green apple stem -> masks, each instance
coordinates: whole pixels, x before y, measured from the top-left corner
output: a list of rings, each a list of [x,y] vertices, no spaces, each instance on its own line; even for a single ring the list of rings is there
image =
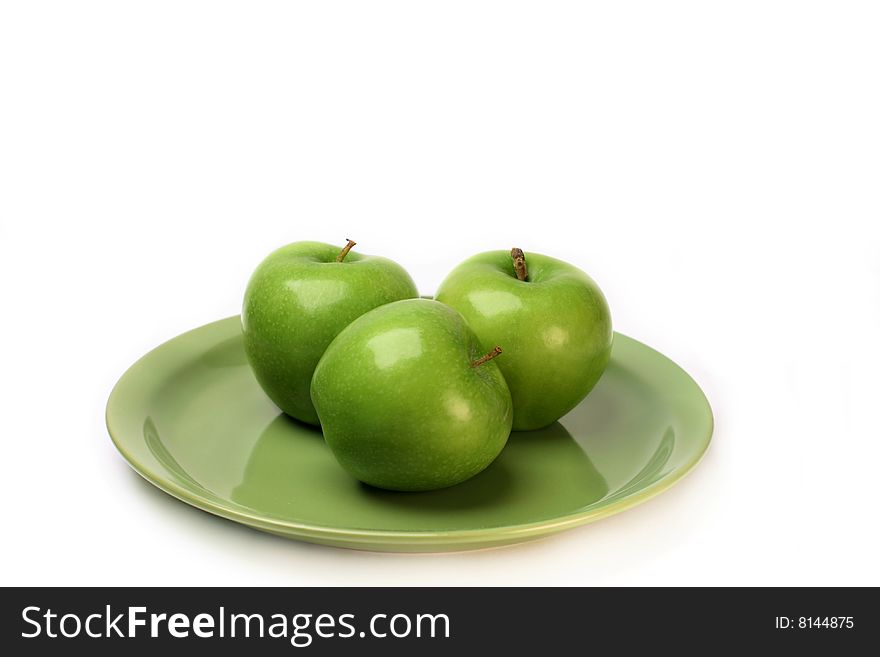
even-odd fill
[[[473,361],[472,366],[477,367],[488,361],[493,359],[502,353],[501,347],[497,346],[492,350],[475,361]]]
[[[346,256],[349,252],[357,243],[347,238],[347,244],[343,247],[341,251],[336,258],[336,262],[343,262]]]
[[[514,268],[518,280],[523,281],[527,281],[528,273],[526,265],[524,252],[518,248],[513,248],[510,253],[513,260]]]

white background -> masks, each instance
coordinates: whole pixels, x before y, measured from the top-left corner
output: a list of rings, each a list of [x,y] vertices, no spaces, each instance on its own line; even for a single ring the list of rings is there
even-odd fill
[[[309,2],[6,2],[0,10],[0,227],[2,458],[2,584],[667,584],[880,584],[878,517],[880,314],[880,11],[872,2]],[[578,263],[600,283],[611,303],[616,328],[663,351],[694,375],[713,404],[717,425],[713,445],[701,466],[675,488],[634,510],[533,544],[476,553],[404,556],[323,548],[261,534],[178,503],[139,479],[114,450],[103,423],[104,403],[118,376],[145,351],[185,330],[237,312],[248,275],[266,253],[290,240],[313,239],[341,244],[347,237],[406,266],[425,293],[431,293],[449,269],[471,253],[516,245]]]

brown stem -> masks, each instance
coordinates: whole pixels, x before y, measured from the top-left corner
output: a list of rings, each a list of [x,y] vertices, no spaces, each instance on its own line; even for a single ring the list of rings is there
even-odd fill
[[[517,277],[520,281],[527,281],[528,273],[526,265],[524,252],[518,248],[513,248],[510,253],[513,260],[514,267]]]
[[[336,258],[336,262],[342,262],[353,246],[354,247],[357,243],[347,238],[347,243],[342,249]]]
[[[478,359],[472,363],[472,366],[475,367],[479,366],[488,361],[496,357],[502,353],[501,347],[497,346],[489,352]]]

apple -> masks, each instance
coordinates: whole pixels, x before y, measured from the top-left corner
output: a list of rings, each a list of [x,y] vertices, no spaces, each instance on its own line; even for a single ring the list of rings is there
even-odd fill
[[[258,382],[271,400],[284,412],[298,420],[312,424],[318,424],[318,416],[311,402],[309,388],[314,369],[326,348],[337,334],[353,320],[368,311],[387,303],[418,296],[414,282],[402,267],[389,259],[352,252],[353,241],[349,240],[343,249],[324,243],[303,241],[290,244],[271,253],[255,270],[246,289],[241,317],[245,352]]]
[[[572,410],[592,389],[603,373],[610,358],[613,334],[608,304],[600,289],[588,275],[573,265],[544,255],[529,253],[527,264],[525,254],[518,248],[511,251],[491,251],[476,255],[457,266],[440,285],[434,298],[458,311],[478,336],[483,347],[499,344],[504,346],[505,356],[498,364],[512,393],[514,411],[513,430],[530,430],[545,427]]]
[[[317,365],[311,385],[311,394],[327,443],[340,464],[358,480],[382,489],[416,491],[444,488],[465,481],[485,469],[501,452],[511,431],[512,405],[509,390],[495,359],[502,351],[498,346],[485,354],[477,337],[456,310],[431,299],[411,299],[380,306],[356,319],[334,339]]]

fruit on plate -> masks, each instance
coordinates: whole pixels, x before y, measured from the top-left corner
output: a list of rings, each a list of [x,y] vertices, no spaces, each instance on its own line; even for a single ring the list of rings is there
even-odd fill
[[[311,394],[327,443],[341,465],[358,480],[383,489],[410,491],[437,489],[463,482],[485,469],[501,453],[510,433],[513,409],[509,391],[497,363],[507,356],[497,347],[486,350],[458,312],[446,305],[427,299],[415,299],[386,304],[361,316],[344,329],[332,342],[316,367],[311,386]]]
[[[575,407],[598,382],[610,358],[613,333],[608,305],[600,289],[588,275],[573,265],[544,255],[529,252],[528,257],[518,248],[511,251],[490,251],[473,256],[456,267],[440,285],[435,298],[457,310],[478,336],[484,349],[496,344],[504,345],[505,357],[498,362],[512,395],[514,411],[513,430],[531,430],[547,426]]]
[[[257,380],[270,399],[287,414],[303,422],[318,424],[318,417],[310,398],[309,388],[314,369],[326,348],[337,334],[353,320],[368,311],[387,303],[418,296],[415,284],[407,272],[398,264],[386,258],[361,254],[351,250],[355,243],[349,239],[344,249],[329,244],[307,241],[292,243],[273,252],[257,267],[248,284],[242,310],[242,329],[246,354]]]

